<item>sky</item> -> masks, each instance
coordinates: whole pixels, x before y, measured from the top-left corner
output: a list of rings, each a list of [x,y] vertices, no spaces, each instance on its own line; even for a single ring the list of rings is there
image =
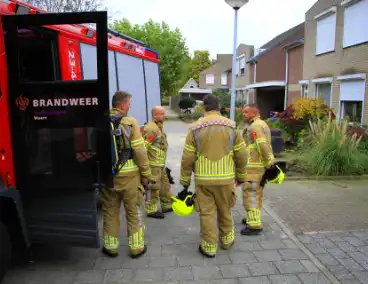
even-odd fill
[[[113,19],[126,18],[134,24],[142,24],[151,19],[157,22],[166,21],[171,29],[179,28],[186,40],[189,49],[191,53],[195,50],[208,50],[212,58],[216,58],[216,54],[221,54],[226,53],[231,54],[233,49],[234,25],[234,12],[232,8],[226,4],[225,0],[105,0],[105,3]],[[252,45],[258,48],[279,34],[303,22],[305,17],[305,13],[313,6],[316,0],[249,0],[249,3],[244,6],[239,10],[238,17],[238,44],[242,43]]]

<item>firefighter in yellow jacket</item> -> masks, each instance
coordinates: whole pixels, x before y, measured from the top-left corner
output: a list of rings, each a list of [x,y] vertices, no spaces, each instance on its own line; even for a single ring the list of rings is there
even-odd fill
[[[217,97],[208,94],[203,101],[205,111],[205,115],[203,119],[197,121],[190,126],[186,139],[181,164],[181,172],[180,183],[185,187],[189,187],[191,179],[192,170],[194,172],[196,193],[195,202],[195,206],[200,215],[201,241],[199,250],[205,257],[214,257],[217,251],[218,235],[216,225],[218,226],[221,245],[223,249],[229,249],[232,245],[234,241],[234,226],[231,212],[231,208],[235,206],[236,199],[235,184],[239,185],[244,183],[246,172],[246,166],[247,156],[245,143],[241,135],[236,129],[235,122],[221,115],[219,111],[219,103]],[[217,223],[215,218],[217,212]]]
[[[247,144],[247,149],[249,153],[249,157],[247,167],[247,172],[246,181],[243,187],[243,205],[247,216],[241,221],[247,226],[241,230],[241,235],[250,235],[259,234],[262,230],[262,224],[261,217],[263,198],[263,187],[259,185],[265,170],[265,169],[273,167],[275,160],[271,144],[271,133],[267,123],[260,119],[259,109],[254,105],[249,105],[244,107],[243,112],[245,122],[248,124],[243,133],[244,139]]]
[[[120,121],[117,125],[117,130],[121,129],[121,138],[125,145],[130,145],[129,149],[131,154],[123,166],[118,171],[114,177],[114,189],[104,189],[101,194],[102,199],[103,217],[103,230],[104,242],[103,251],[107,256],[116,257],[118,254],[119,244],[120,216],[121,201],[124,205],[127,225],[128,241],[130,252],[132,258],[137,258],[143,255],[147,251],[144,241],[144,231],[145,229],[142,211],[144,190],[142,184],[147,185],[151,175],[147,154],[144,143],[137,120],[131,117],[127,116],[131,103],[131,96],[129,93],[117,91],[112,100],[112,108],[110,112],[110,117],[120,117]],[[116,149],[117,152],[124,149]],[[122,146],[119,148],[127,148]]]
[[[168,145],[166,134],[164,132],[163,125],[165,117],[165,109],[161,106],[157,106],[152,109],[152,120],[147,123],[144,128],[144,137],[153,179],[157,182],[151,186],[151,190],[147,193],[148,197],[145,206],[148,218],[149,217],[160,219],[164,219],[164,213],[170,212],[172,211],[171,202],[171,189],[166,171],[165,169]],[[159,199],[161,206],[161,213],[158,209],[158,203]]]

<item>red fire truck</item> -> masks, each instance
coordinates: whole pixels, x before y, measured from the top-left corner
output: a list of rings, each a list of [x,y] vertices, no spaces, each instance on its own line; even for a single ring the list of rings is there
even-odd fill
[[[112,95],[117,89],[133,93],[131,113],[142,125],[150,119],[150,110],[152,106],[161,104],[159,77],[158,54],[140,42],[108,29],[106,12],[90,12],[51,14],[17,1],[0,0],[0,212],[0,280],[10,263],[11,255],[18,251],[29,251],[33,243],[61,243],[75,246],[100,247],[96,194],[98,188],[112,186],[109,109]]]

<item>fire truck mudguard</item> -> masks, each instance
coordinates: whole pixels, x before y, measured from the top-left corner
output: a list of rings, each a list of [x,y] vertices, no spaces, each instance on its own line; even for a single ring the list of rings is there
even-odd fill
[[[8,100],[13,158],[16,183],[16,188],[3,190],[3,195],[13,192],[12,199],[17,206],[17,210],[26,243],[61,243],[89,247],[99,247],[100,243],[95,191],[96,187],[112,186],[110,142],[109,100],[107,12],[83,12],[82,13],[48,14],[38,13],[2,16],[8,73]],[[60,63],[61,54],[66,51],[58,49],[61,39],[58,29],[49,28],[54,25],[76,25],[85,23],[96,23],[95,39],[97,50],[97,80],[75,80],[75,61],[67,71],[74,75],[68,80],[62,79]],[[73,47],[78,41],[70,39],[65,47]],[[75,60],[75,54],[69,50],[69,60]],[[75,139],[83,132],[83,139]]]

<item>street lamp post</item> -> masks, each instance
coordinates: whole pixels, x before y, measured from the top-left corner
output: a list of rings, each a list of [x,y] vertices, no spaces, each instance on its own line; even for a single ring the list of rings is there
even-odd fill
[[[234,120],[235,108],[235,101],[236,95],[235,91],[236,87],[236,61],[237,53],[236,55],[237,43],[237,32],[238,14],[238,10],[243,6],[249,2],[249,0],[225,0],[226,3],[233,8],[235,13],[234,18],[234,38],[233,47],[232,68],[232,81],[231,92],[230,113],[230,119]]]

